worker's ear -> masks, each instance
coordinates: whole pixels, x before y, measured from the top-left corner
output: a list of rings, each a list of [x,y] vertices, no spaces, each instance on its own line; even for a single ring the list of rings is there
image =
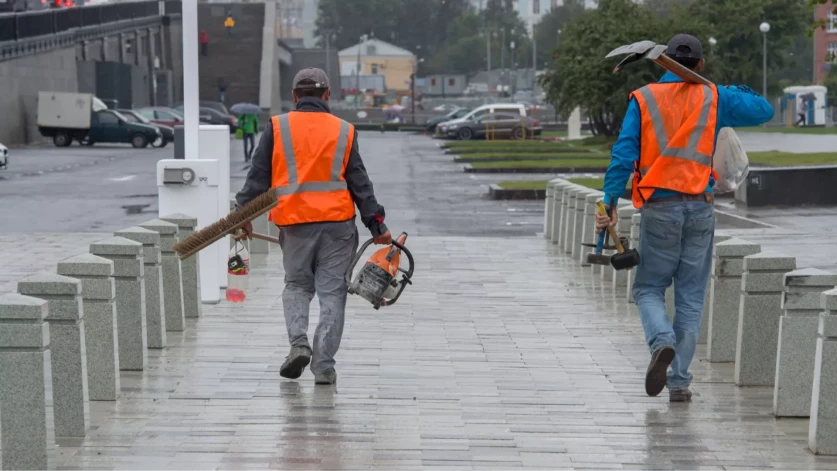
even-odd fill
[[[322,98],[325,101],[329,101],[330,97],[330,89],[327,89],[324,94]]]
[[[705,67],[705,58],[702,58],[698,64],[695,69],[695,72],[702,72]]]
[[[298,103],[299,99],[295,90],[292,90],[292,94],[293,100],[294,103]]]

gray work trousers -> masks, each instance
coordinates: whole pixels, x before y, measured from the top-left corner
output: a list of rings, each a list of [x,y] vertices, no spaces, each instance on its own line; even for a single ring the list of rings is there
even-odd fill
[[[358,247],[358,234],[355,220],[340,222],[313,223],[282,227],[280,237],[285,275],[285,287],[282,298],[289,340],[292,347],[307,347],[312,350],[311,372],[324,373],[334,368],[335,362],[334,358],[339,348],[343,331],[348,288],[346,273]],[[314,336],[313,349],[308,340],[309,306],[316,291],[320,304],[320,318]]]

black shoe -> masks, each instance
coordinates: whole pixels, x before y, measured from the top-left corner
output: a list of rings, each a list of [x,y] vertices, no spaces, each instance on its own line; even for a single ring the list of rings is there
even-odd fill
[[[292,347],[288,356],[280,369],[280,376],[291,379],[296,379],[300,377],[306,366],[310,363],[311,357],[311,350],[307,347]]]
[[[668,368],[675,356],[675,349],[670,346],[664,346],[655,351],[653,354],[646,373],[645,384],[646,394],[653,397],[659,395],[665,387],[667,380],[667,372]]]
[[[683,389],[670,389],[669,393],[670,397],[670,402],[690,402],[692,397],[692,392],[688,387]]]

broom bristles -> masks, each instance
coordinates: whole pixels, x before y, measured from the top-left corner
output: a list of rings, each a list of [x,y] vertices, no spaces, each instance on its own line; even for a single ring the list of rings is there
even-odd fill
[[[202,229],[195,232],[172,247],[182,261],[236,230],[248,222],[277,206],[278,200],[273,189],[263,193],[236,211]]]

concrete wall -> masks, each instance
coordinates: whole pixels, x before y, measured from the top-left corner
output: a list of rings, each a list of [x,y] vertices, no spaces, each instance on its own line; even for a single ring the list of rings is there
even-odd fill
[[[3,91],[0,95],[0,142],[9,145],[23,144],[41,139],[37,129],[37,96],[39,91],[45,90],[74,92],[78,90],[78,78],[75,46],[41,54],[23,57],[7,61],[0,62],[0,81],[3,85]]]

